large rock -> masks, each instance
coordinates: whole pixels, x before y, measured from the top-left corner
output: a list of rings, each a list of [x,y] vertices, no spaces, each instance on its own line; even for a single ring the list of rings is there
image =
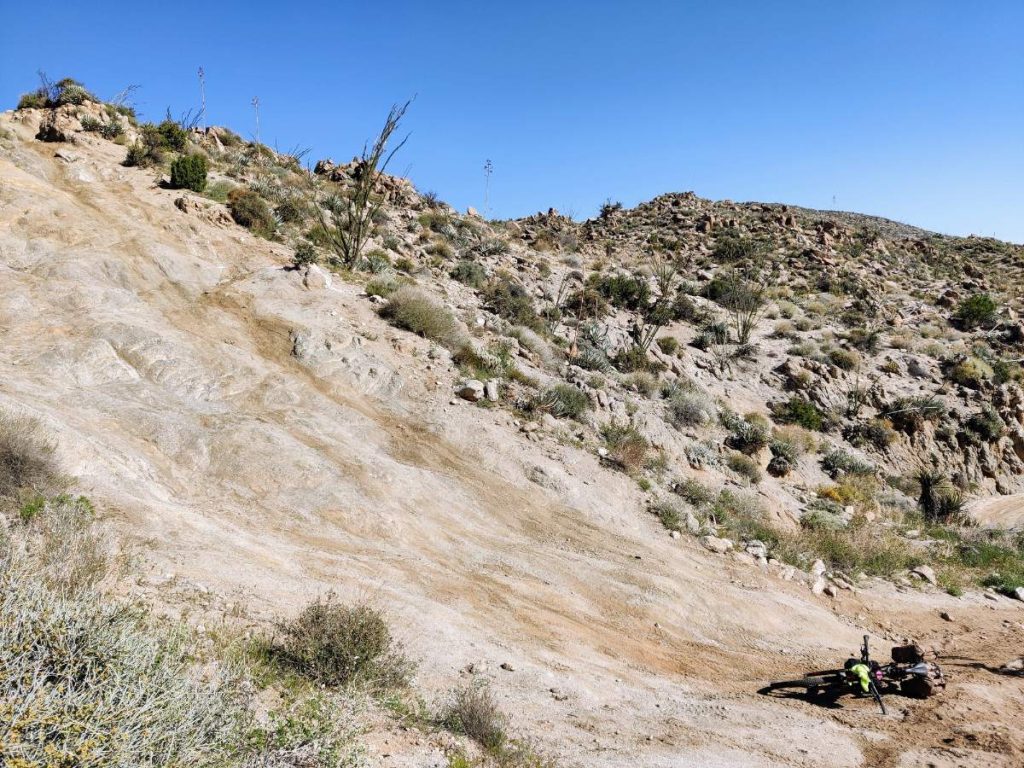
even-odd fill
[[[912,569],[911,573],[918,576],[933,585],[936,585],[936,575],[933,569],[927,565],[921,565]]]
[[[332,284],[330,276],[321,268],[315,264],[310,264],[305,269],[303,277],[303,283],[306,288],[311,290],[322,289],[330,289]]]
[[[485,385],[479,380],[472,379],[462,382],[458,387],[456,393],[459,397],[471,402],[477,402],[481,400],[485,397]]]
[[[710,535],[707,535],[700,538],[701,544],[707,549],[718,554],[724,554],[733,549],[733,543],[731,540]]]

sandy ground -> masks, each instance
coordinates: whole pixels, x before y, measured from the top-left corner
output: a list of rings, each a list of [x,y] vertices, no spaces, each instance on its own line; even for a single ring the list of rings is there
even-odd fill
[[[875,583],[833,599],[811,595],[805,584],[667,536],[642,508],[642,495],[628,478],[600,467],[596,457],[550,439],[527,441],[506,411],[450,403],[454,373],[445,362],[430,360],[429,345],[379,321],[358,287],[335,279],[331,288],[306,289],[283,249],[218,220],[217,207],[183,214],[172,202],[182,193],[158,188],[151,173],[119,166],[124,149],[88,136],[72,147],[40,144],[7,113],[0,122],[17,137],[0,142],[0,406],[39,416],[60,438],[60,454],[135,556],[136,585],[209,623],[240,612],[257,619],[287,614],[326,589],[380,602],[421,665],[419,685],[437,696],[466,677],[467,664],[489,680],[519,729],[574,766],[1015,766],[1024,762],[1022,682],[994,670],[1024,648],[1024,603],[974,594],[958,599]],[[869,701],[845,700],[837,710],[755,693],[766,682],[839,662],[856,649],[863,632],[879,647],[908,636],[936,650],[951,682],[947,695],[928,702],[894,701],[886,718]],[[380,765],[429,765],[438,755],[374,743]]]

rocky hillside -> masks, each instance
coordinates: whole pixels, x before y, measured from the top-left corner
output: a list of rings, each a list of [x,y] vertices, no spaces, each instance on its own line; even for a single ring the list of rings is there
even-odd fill
[[[347,199],[358,194],[366,163],[303,162],[217,128],[140,124],[130,110],[86,95],[60,105],[30,103],[0,117],[0,408],[37,417],[58,440],[60,457],[132,558],[119,587],[212,637],[258,631],[327,590],[381,604],[420,665],[418,688],[431,701],[455,686],[487,684],[518,734],[565,765],[820,765],[823,733],[831,765],[1015,765],[1024,753],[1018,684],[994,671],[1024,639],[1024,517],[1023,248],[989,239],[946,237],[873,217],[669,194],[627,210],[611,202],[583,223],[550,211],[516,221],[486,221],[392,176],[375,179],[366,242],[353,254],[343,241]],[[898,717],[880,720],[863,701],[835,710],[755,694],[763,682],[843,660],[866,632],[878,646],[911,637],[943,656],[953,683],[944,701],[901,702]],[[374,765],[459,765],[514,758],[448,733],[432,718],[374,699],[360,721],[367,760]]]

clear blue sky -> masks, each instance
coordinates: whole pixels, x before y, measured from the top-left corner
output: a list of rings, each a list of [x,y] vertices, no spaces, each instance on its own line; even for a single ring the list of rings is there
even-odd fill
[[[844,2],[811,1],[543,2],[233,2],[33,2],[0,0],[0,108],[13,107],[18,93],[35,87],[37,68],[54,77],[75,76],[105,98],[130,83],[141,84],[137,102],[145,117],[157,120],[169,105],[175,115],[198,104],[197,67],[207,71],[208,119],[252,136],[252,96],[260,96],[263,139],[282,148],[311,147],[311,156],[348,160],[376,130],[390,103],[418,94],[405,126],[413,135],[393,167],[458,207],[483,207],[485,159],[492,160],[491,205],[495,217],[521,216],[550,206],[587,218],[609,196],[630,206],[663,192],[691,190],[714,199],[776,201],[825,208],[835,207],[883,215],[952,234],[985,233],[1024,243],[1024,0]]]

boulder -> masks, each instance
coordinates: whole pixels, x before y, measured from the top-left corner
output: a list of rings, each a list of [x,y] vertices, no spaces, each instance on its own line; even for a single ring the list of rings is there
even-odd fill
[[[489,379],[485,385],[485,395],[488,400],[492,402],[497,402],[499,398],[499,385],[497,379]]]
[[[921,565],[912,569],[911,573],[925,580],[932,585],[936,585],[936,576],[934,571],[929,565]]]
[[[309,290],[326,289],[331,288],[331,277],[321,268],[315,264],[310,264],[305,269],[303,276],[303,285]]]
[[[733,549],[733,543],[730,539],[721,538],[711,535],[707,535],[700,538],[700,543],[707,549],[718,554],[724,554]]]
[[[456,394],[463,399],[474,403],[482,400],[485,396],[485,385],[478,380],[470,379],[463,382],[457,387]]]
[[[811,574],[815,576],[820,576],[824,574],[827,569],[824,563],[821,559],[816,559],[812,565],[811,570]]]

